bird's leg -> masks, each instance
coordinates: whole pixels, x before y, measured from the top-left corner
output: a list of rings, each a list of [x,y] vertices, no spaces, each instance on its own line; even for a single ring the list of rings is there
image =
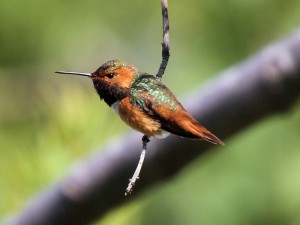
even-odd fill
[[[147,145],[150,141],[148,137],[145,134],[142,139],[142,145],[143,143],[142,151],[140,156],[140,160],[139,161],[136,169],[132,177],[129,181],[128,187],[127,188],[125,192],[125,196],[127,196],[127,194],[131,194],[132,191],[137,179],[139,179],[139,175],[142,167],[146,152],[147,146]]]
[[[146,150],[147,146],[147,145],[150,141],[151,140],[147,137],[149,136],[144,135],[142,138],[143,148],[144,149]]]

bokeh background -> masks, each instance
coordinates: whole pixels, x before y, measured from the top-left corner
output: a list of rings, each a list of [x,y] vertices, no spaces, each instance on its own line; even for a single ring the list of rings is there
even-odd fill
[[[0,6],[0,221],[20,211],[28,199],[65,175],[73,163],[103,144],[129,130],[105,104],[100,102],[89,79],[53,74],[57,70],[70,70],[91,72],[107,60],[117,58],[133,63],[141,70],[156,74],[161,60],[161,16],[160,1],[116,0],[107,1],[101,0],[64,0],[41,1],[33,0],[1,0]],[[287,112],[270,118],[252,126],[229,140],[222,151],[213,151],[196,160],[172,179],[149,190],[133,201],[111,212],[95,224],[102,225],[124,224],[137,225],[141,224],[236,225],[273,224],[292,225],[300,224],[300,103]],[[300,25],[300,0],[226,0],[169,0],[169,10],[171,33],[171,58],[163,81],[180,97],[186,95],[219,72],[251,55],[267,44],[288,34]]]

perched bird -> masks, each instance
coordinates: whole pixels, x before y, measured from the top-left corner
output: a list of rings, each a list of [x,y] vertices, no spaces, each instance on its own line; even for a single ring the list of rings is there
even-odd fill
[[[91,78],[95,88],[101,99],[102,99],[119,114],[120,118],[128,125],[134,129],[144,134],[147,139],[152,136],[160,138],[166,137],[171,133],[185,138],[198,139],[210,142],[214,144],[224,144],[222,141],[195,120],[183,107],[172,92],[156,77],[147,73],[141,72],[132,65],[118,60],[112,60],[105,63],[92,73],[85,73],[58,71],[55,73],[66,74],[72,74],[76,75],[87,76]]]

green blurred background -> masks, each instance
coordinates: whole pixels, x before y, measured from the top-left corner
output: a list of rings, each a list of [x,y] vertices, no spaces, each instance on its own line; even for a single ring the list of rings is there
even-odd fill
[[[88,79],[54,74],[55,70],[70,70],[91,72],[107,60],[117,58],[133,63],[141,70],[156,74],[161,60],[161,16],[160,1],[116,0],[109,1],[99,0],[73,1],[1,0],[0,5],[0,160],[0,219],[6,219],[20,210],[31,196],[64,176],[74,162],[116,136],[130,131],[105,104],[100,102]],[[253,126],[230,139],[222,151],[215,151],[197,159],[173,179],[146,192],[136,200],[109,213],[98,224],[104,225],[125,224],[136,225],[140,224],[207,225],[300,224],[300,103],[284,114],[274,116]],[[184,95],[227,67],[244,59],[270,42],[290,33],[300,24],[300,0],[188,0],[184,1],[170,0],[169,7],[171,34],[171,58],[163,81],[179,96]]]

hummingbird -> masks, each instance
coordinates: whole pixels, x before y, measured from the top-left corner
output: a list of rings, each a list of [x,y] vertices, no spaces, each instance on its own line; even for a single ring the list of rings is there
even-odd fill
[[[64,74],[68,74],[86,76],[92,79],[94,87],[100,98],[102,100],[117,113],[124,122],[132,128],[142,133],[147,140],[151,137],[165,138],[170,134],[174,134],[186,138],[203,140],[211,143],[225,145],[222,141],[200,124],[188,113],[170,90],[155,76],[140,71],[131,64],[115,59],[107,62],[100,66],[95,72],[90,73],[58,71],[55,73]]]

